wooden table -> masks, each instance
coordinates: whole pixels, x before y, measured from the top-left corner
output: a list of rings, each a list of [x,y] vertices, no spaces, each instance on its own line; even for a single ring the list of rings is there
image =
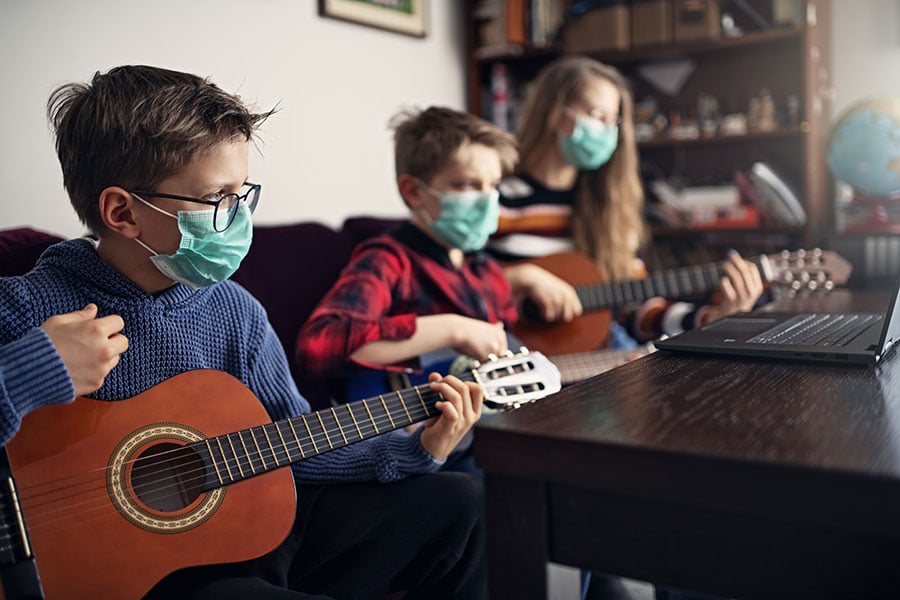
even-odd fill
[[[688,356],[660,352],[565,389],[553,397],[512,412],[485,418],[476,428],[476,460],[486,470],[490,598],[546,598],[546,562],[551,561],[724,596],[742,598],[900,598],[900,352],[893,352],[876,368],[813,365],[804,363]],[[837,293],[817,302],[820,308],[878,310],[885,302],[884,296]]]

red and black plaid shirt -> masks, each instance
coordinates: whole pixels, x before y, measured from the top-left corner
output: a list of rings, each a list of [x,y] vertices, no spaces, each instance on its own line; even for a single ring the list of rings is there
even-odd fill
[[[416,328],[416,317],[445,313],[454,313],[494,323],[502,320],[508,329],[517,319],[510,286],[499,264],[482,251],[466,255],[462,268],[458,269],[451,264],[447,250],[411,223],[406,223],[388,233],[366,241],[357,246],[349,264],[302,328],[298,337],[296,357],[305,374],[314,377],[339,375],[353,364],[349,356],[363,345],[380,340],[403,340],[412,336]]]

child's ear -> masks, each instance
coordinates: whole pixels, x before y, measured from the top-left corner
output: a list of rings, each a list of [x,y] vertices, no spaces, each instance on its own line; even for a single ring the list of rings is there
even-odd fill
[[[134,200],[133,196],[121,187],[111,186],[101,192],[98,203],[98,209],[102,220],[108,229],[127,238],[137,238],[140,233],[140,226],[136,219],[132,207]]]
[[[397,183],[399,191],[405,203],[410,210],[416,210],[422,208],[421,187],[417,178],[408,174],[403,174],[398,177]]]

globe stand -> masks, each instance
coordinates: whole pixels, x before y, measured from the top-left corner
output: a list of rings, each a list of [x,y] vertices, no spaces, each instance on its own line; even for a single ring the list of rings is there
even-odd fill
[[[888,198],[876,198],[862,194],[854,190],[852,199],[842,210],[844,223],[843,232],[847,234],[900,234],[900,195]]]

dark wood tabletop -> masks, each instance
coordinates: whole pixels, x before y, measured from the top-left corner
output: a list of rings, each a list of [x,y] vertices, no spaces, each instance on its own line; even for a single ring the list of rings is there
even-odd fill
[[[544,564],[547,560],[633,577],[665,585],[742,598],[900,597],[900,358],[895,351],[875,368],[750,359],[688,356],[659,351],[518,410],[483,419],[476,429],[476,458],[487,474],[491,597],[544,598],[546,588]],[[887,302],[884,295],[837,293],[790,304],[797,309],[878,310]]]

